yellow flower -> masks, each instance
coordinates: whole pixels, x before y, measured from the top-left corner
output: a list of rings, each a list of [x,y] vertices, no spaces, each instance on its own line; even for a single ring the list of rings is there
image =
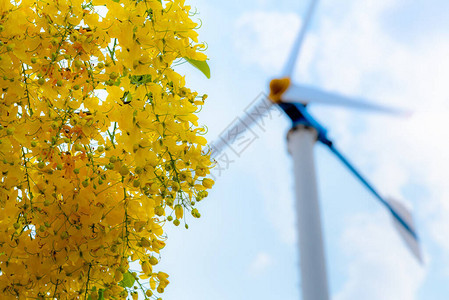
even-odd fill
[[[205,61],[195,29],[196,25],[190,18],[190,7],[185,5],[183,0],[160,1],[152,0],[71,0],[49,1],[23,0],[19,1],[0,1],[0,35],[2,43],[0,47],[0,116],[0,252],[5,259],[0,260],[0,288],[2,299],[29,298],[37,299],[50,291],[59,299],[75,299],[85,294],[98,299],[101,289],[105,298],[138,297],[126,287],[133,277],[137,280],[151,278],[143,293],[163,292],[168,282],[164,272],[152,273],[158,262],[156,257],[165,246],[164,232],[165,214],[176,215],[178,226],[186,208],[195,217],[200,214],[191,209],[192,195],[202,195],[214,184],[205,179],[199,185],[197,175],[207,175],[212,164],[210,158],[201,151],[206,142],[201,133],[196,112],[203,103],[197,93],[185,86],[185,79],[173,70],[173,62],[182,58]],[[129,260],[141,262],[141,275],[129,273]]]
[[[182,205],[177,204],[179,205],[175,205],[175,214],[177,219],[182,219],[183,215],[183,213],[184,209],[183,209]]]
[[[212,188],[213,184],[214,186],[214,182],[213,180],[208,178],[204,178],[202,181],[202,185],[207,188]]]

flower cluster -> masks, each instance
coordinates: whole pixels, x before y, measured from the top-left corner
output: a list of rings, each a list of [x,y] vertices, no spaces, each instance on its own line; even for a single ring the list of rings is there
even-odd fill
[[[140,287],[145,298],[157,298],[168,284],[168,275],[156,269],[160,251],[165,245],[164,224],[171,221],[178,226],[186,212],[197,218],[201,215],[193,205],[206,196],[214,182],[206,177],[211,166],[210,157],[201,151],[206,142],[195,114],[206,98],[185,87],[185,79],[171,68],[174,64],[185,60],[204,61],[203,45],[198,43],[195,23],[191,20],[190,7],[185,5],[183,0],[6,0],[0,0],[0,299],[113,299],[138,298],[133,286]]]

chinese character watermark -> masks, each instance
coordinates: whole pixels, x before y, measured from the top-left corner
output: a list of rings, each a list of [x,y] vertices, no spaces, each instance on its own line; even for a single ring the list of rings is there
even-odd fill
[[[279,117],[283,114],[282,110],[276,105],[262,92],[245,108],[243,116],[235,118],[221,133],[218,138],[210,146],[211,156],[216,162],[215,167],[211,169],[211,178],[216,181],[243,153],[255,141],[259,138],[259,134],[266,132],[266,125],[272,120]]]

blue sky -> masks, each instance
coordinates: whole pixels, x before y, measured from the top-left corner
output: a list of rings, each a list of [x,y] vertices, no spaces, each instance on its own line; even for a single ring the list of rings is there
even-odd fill
[[[379,103],[410,109],[416,112],[409,118],[399,118],[332,107],[310,106],[311,112],[327,128],[336,145],[378,188],[382,194],[393,196],[412,208],[422,243],[426,263],[421,266],[413,259],[394,230],[389,216],[377,201],[325,148],[316,145],[316,159],[331,296],[335,300],[366,299],[404,300],[447,299],[449,291],[449,189],[447,184],[449,164],[449,146],[446,129],[449,125],[449,54],[449,2],[441,0],[355,0],[339,1],[321,0],[295,70],[294,81],[349,95],[373,99]],[[254,129],[258,137],[229,167],[218,179],[208,198],[198,205],[202,218],[188,221],[189,229],[167,227],[169,239],[160,266],[170,274],[171,283],[165,293],[165,299],[201,300],[248,299],[300,299],[299,257],[296,239],[292,169],[292,162],[287,152],[286,135],[290,125],[286,117],[274,117],[262,130]],[[242,1],[188,0],[189,4],[198,9],[201,21],[200,38],[208,43],[212,78],[208,80],[187,65],[179,69],[187,74],[187,82],[198,91],[210,95],[200,116],[209,129],[208,138],[212,142],[262,92],[267,92],[268,81],[279,74],[301,22],[308,1],[292,1],[256,0]]]

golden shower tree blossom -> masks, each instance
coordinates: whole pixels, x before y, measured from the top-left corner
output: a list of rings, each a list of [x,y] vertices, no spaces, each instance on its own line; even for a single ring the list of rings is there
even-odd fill
[[[201,52],[205,46],[198,43],[195,23],[190,19],[190,7],[179,0],[0,0],[0,299],[113,299],[138,298],[134,285],[141,289],[145,298],[158,298],[168,283],[168,275],[157,268],[160,252],[165,246],[164,224],[171,221],[177,226],[187,210],[194,217],[200,217],[198,210],[191,207],[205,197],[213,182],[205,178],[211,166],[210,157],[202,152],[205,141],[195,113],[205,100],[185,86],[185,78],[172,69],[173,64],[187,60],[201,66],[207,57]]]

